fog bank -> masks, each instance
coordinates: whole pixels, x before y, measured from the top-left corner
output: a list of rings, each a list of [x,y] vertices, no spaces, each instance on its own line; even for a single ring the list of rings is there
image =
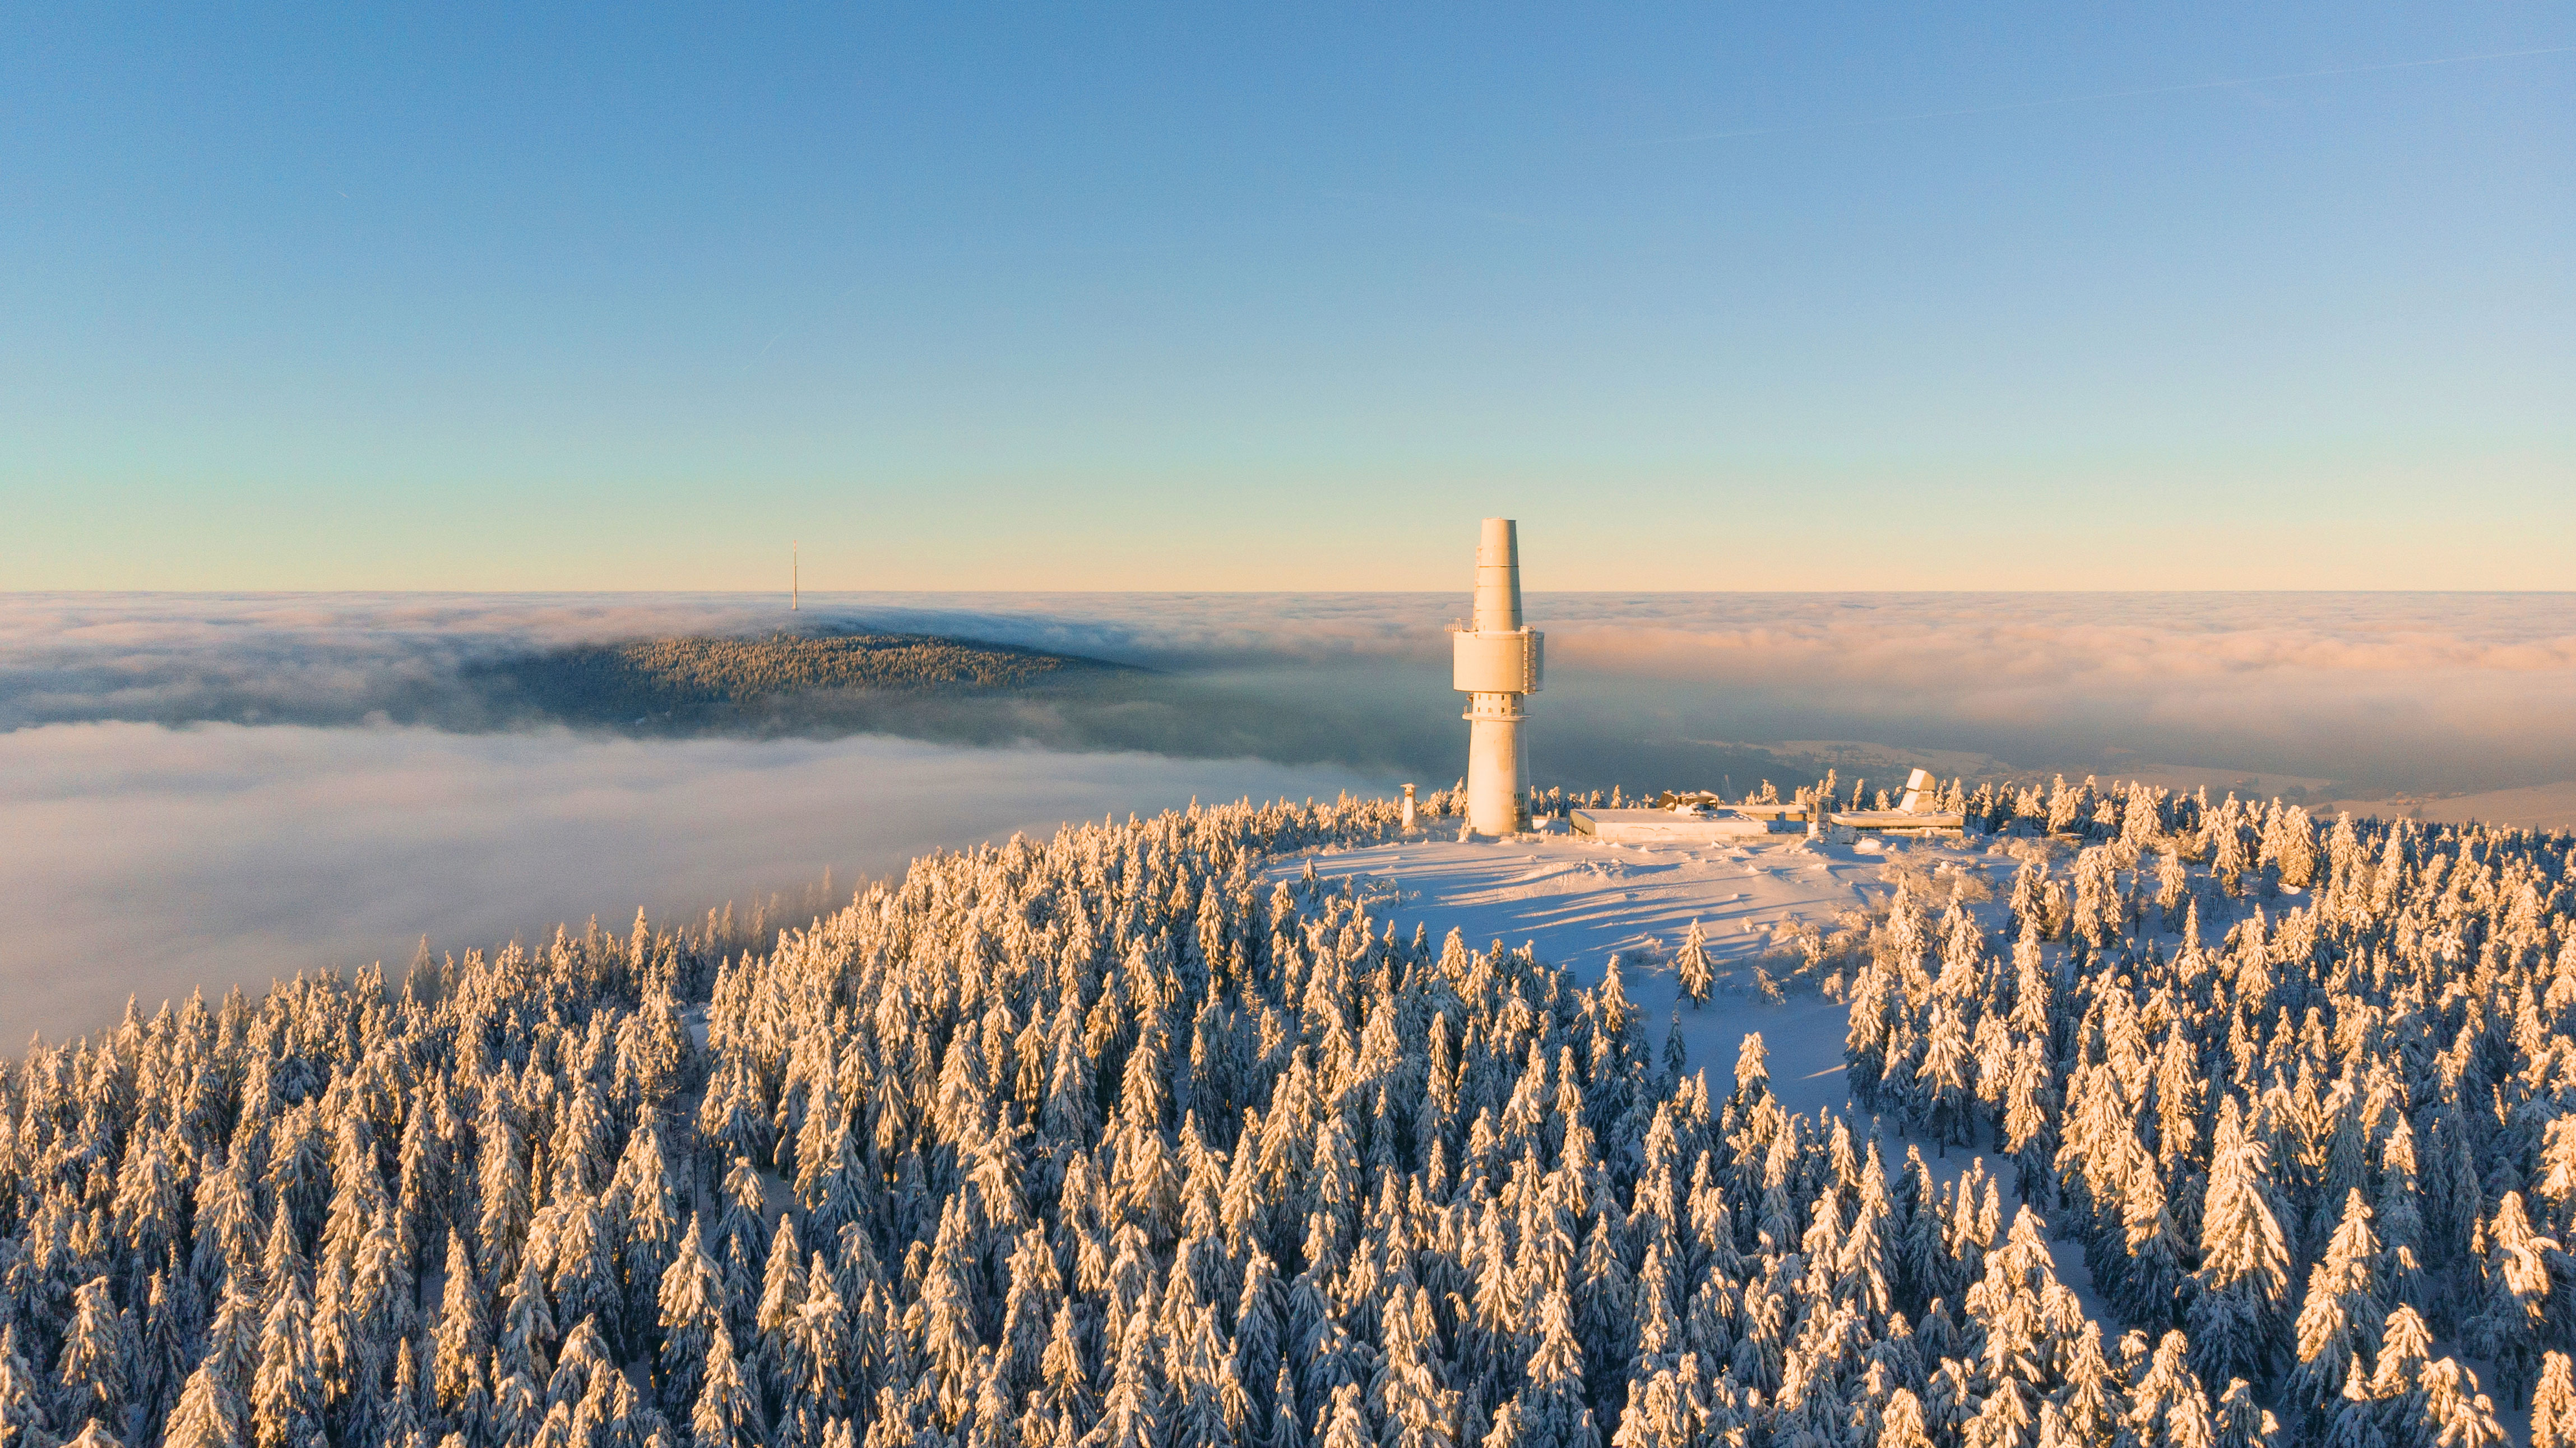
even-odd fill
[[[51,725],[0,734],[0,918],[0,1038],[12,1052],[35,1030],[54,1038],[112,1022],[130,992],[148,1009],[201,983],[211,996],[318,966],[350,970],[381,959],[398,976],[425,933],[437,951],[488,945],[594,915],[621,933],[640,905],[658,918],[781,890],[797,903],[829,868],[838,882],[894,872],[925,851],[1052,829],[1067,819],[1185,805],[1189,798],[1300,797],[1378,786],[1346,771],[1121,755],[965,749],[888,739],[638,741],[554,732],[460,735],[420,728]]]
[[[1549,636],[1549,688],[1534,701],[1531,770],[1543,782],[1657,784],[1806,763],[1725,746],[1853,739],[1982,757],[2019,770],[2112,773],[2148,762],[2318,779],[2351,793],[2488,791],[2576,779],[2576,594],[1554,594],[1531,592],[1526,612]],[[1148,679],[1029,698],[904,701],[835,724],[934,739],[1333,765],[1436,779],[1455,772],[1460,730],[1448,684],[1444,625],[1467,606],[1459,594],[812,594],[792,617],[775,598],[735,595],[14,595],[0,601],[0,727],[104,719],[348,724],[375,719],[472,732],[527,724],[476,685],[478,664],[566,644],[684,633],[754,633],[805,621],[946,634],[1102,658],[1158,671]]]

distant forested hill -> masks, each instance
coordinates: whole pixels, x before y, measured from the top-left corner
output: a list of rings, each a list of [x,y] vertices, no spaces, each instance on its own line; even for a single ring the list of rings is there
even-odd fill
[[[927,635],[862,633],[820,636],[779,634],[758,638],[684,637],[579,645],[484,665],[482,679],[508,688],[522,703],[575,722],[655,721],[694,724],[798,714],[797,698],[830,692],[960,693],[1006,691],[1127,672],[1123,665],[1038,650]]]

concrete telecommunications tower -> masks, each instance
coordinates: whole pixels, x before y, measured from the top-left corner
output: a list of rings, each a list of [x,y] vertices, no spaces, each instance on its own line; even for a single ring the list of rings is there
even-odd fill
[[[1528,826],[1524,800],[1525,764],[1519,731],[1523,718],[1522,697],[1541,689],[1542,635],[1522,623],[1515,520],[1499,518],[1484,519],[1477,552],[1473,626],[1454,631],[1453,688],[1471,696],[1464,718],[1471,723],[1467,800],[1469,827],[1477,833],[1504,836]]]

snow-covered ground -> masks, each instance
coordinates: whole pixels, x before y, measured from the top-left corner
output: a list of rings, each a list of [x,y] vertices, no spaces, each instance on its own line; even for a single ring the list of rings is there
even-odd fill
[[[1531,944],[1539,956],[1595,984],[1613,954],[1621,955],[1623,987],[1646,1015],[1656,1045],[1677,1008],[1691,1066],[1707,1070],[1713,1094],[1726,1091],[1743,1036],[1762,1034],[1774,1094],[1791,1113],[1841,1113],[1862,1133],[1877,1125],[1885,1149],[1900,1160],[1906,1143],[1895,1122],[1878,1122],[1849,1097],[1844,1076],[1845,1007],[1804,990],[1779,1005],[1765,1005],[1725,983],[1698,1009],[1681,1000],[1668,957],[1696,918],[1718,971],[1743,970],[1775,945],[1783,929],[1802,921],[1830,930],[1837,915],[1854,907],[1883,907],[1895,889],[1891,870],[1953,862],[1986,878],[1998,897],[1977,909],[1989,929],[2002,919],[2001,893],[2018,861],[1988,853],[1989,842],[1879,842],[1820,847],[1786,835],[1717,845],[1611,844],[1579,836],[1468,843],[1444,836],[1351,850],[1323,849],[1274,864],[1268,878],[1297,879],[1309,860],[1322,880],[1356,876],[1380,902],[1371,912],[1409,934],[1414,922],[1426,923],[1435,941],[1457,926],[1472,946]],[[2098,1293],[2075,1240],[2051,1239],[2053,1269],[2111,1341],[2123,1330]],[[1954,1184],[1981,1153],[1955,1149],[1944,1156],[1924,1149],[1935,1179]],[[2434,1350],[2459,1355],[2485,1385],[2497,1381],[2492,1365],[2444,1340]],[[1988,1159],[1986,1171],[1999,1177],[2007,1218],[2017,1204],[2010,1165]],[[2516,1442],[2527,1439],[2528,1409],[2498,1408]]]
[[[1620,955],[1623,989],[1647,1015],[1650,1037],[1658,1046],[1677,1010],[1691,1067],[1707,1070],[1712,1093],[1726,1092],[1743,1037],[1762,1034],[1773,1093],[1790,1113],[1840,1113],[1862,1134],[1877,1126],[1894,1166],[1906,1147],[1895,1122],[1879,1122],[1850,1098],[1843,1070],[1847,1009],[1806,989],[1773,1006],[1729,986],[1725,971],[1745,972],[1800,921],[1831,931],[1836,916],[1855,907],[1883,907],[1894,891],[1893,870],[1953,863],[1988,880],[1998,897],[2017,861],[1988,854],[1987,842],[1863,841],[1856,845],[1822,845],[1785,835],[1719,844],[1611,844],[1580,836],[1465,843],[1445,836],[1349,850],[1326,849],[1273,864],[1270,879],[1295,879],[1309,862],[1323,881],[1355,876],[1380,902],[1371,912],[1408,934],[1418,920],[1438,939],[1455,926],[1473,947],[1530,944],[1538,955],[1589,984],[1598,981],[1613,954]],[[1704,1006],[1683,1001],[1668,959],[1694,919],[1700,922],[1721,984]],[[2053,1269],[2112,1340],[2120,1330],[2096,1293],[2079,1244],[2052,1239]],[[1953,1184],[1980,1153],[1924,1149],[1935,1178]],[[2010,1166],[1988,1160],[2006,1195],[2006,1216],[2018,1205]],[[1978,911],[1989,928],[2000,922],[1999,898]]]
[[[2347,811],[2358,817],[2402,818],[2453,824],[2480,821],[2547,830],[2576,829],[2576,780],[2450,796],[2400,795],[2384,799],[2331,801],[2307,806],[2312,816],[2329,821],[2338,811]]]
[[[1323,880],[1355,876],[1382,901],[1371,912],[1409,933],[1414,922],[1426,923],[1435,941],[1457,926],[1472,947],[1530,944],[1541,958],[1597,983],[1612,954],[1621,955],[1623,988],[1647,1014],[1650,1037],[1658,1046],[1677,1007],[1692,1065],[1709,1070],[1713,1089],[1727,1089],[1740,1041],[1752,1031],[1763,1035],[1774,1092],[1788,1111],[1852,1111],[1843,1082],[1844,1008],[1807,992],[1779,1005],[1764,1005],[1722,980],[1709,1002],[1695,1008],[1681,998],[1668,958],[1697,919],[1718,972],[1745,971],[1800,921],[1830,931],[1837,915],[1859,906],[1884,905],[1894,886],[1885,877],[1891,854],[1869,839],[1856,846],[1810,846],[1802,837],[1783,835],[1716,844],[1611,844],[1580,836],[1474,843],[1443,837],[1349,850],[1326,850],[1273,866],[1272,878],[1296,878],[1308,857]],[[1977,868],[1986,862],[1981,850],[1919,842],[1889,847],[1923,865],[1948,857]]]

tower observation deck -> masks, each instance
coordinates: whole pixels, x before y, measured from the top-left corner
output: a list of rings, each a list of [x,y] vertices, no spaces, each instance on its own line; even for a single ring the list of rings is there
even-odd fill
[[[1471,724],[1467,796],[1469,829],[1487,835],[1506,835],[1527,827],[1525,754],[1520,732],[1524,696],[1540,691],[1542,675],[1542,633],[1527,627],[1522,618],[1515,519],[1483,519],[1477,554],[1472,627],[1453,630],[1453,688],[1470,696],[1464,717]]]

